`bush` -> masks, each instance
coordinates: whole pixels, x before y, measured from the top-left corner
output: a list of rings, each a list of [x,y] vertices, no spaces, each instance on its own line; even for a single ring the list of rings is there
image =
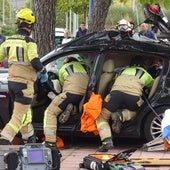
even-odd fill
[[[7,26],[2,26],[3,35],[8,36],[9,36],[13,35],[16,31],[16,26],[14,25],[5,25]]]
[[[135,24],[136,25],[138,24],[138,20],[140,24],[142,22],[144,21],[144,15],[141,7],[139,7],[138,14],[137,16],[135,9],[134,12],[132,8],[132,7],[124,5],[112,5],[109,10],[108,15],[106,21],[106,27],[108,28],[115,27],[118,21],[122,19],[125,19],[129,21],[133,21]],[[138,15],[138,19],[137,17]]]

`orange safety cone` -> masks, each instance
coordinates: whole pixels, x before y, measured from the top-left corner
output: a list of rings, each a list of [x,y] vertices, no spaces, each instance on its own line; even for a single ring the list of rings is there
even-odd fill
[[[164,145],[165,150],[170,150],[170,146],[169,142],[165,139],[163,139]]]
[[[62,139],[61,138],[57,136],[56,139],[56,146],[59,148],[63,148],[64,147],[64,143]]]

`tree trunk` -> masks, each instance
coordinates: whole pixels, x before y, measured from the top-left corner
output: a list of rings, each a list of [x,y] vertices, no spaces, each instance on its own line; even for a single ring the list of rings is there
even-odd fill
[[[93,10],[89,24],[88,31],[88,33],[92,33],[91,32],[104,30],[105,26],[105,23],[109,8],[111,4],[112,0],[94,0],[94,5]]]
[[[49,52],[54,49],[55,45],[55,29],[56,17],[55,12],[56,4],[57,0],[33,0],[33,4],[34,12],[36,18],[36,22],[34,25],[34,29],[33,36],[37,44],[38,48],[39,57],[41,57]]]

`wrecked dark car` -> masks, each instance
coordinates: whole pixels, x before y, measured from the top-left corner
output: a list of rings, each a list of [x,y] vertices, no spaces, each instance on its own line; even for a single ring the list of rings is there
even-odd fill
[[[91,71],[89,74],[89,81],[86,93],[80,105],[75,112],[65,124],[58,124],[58,134],[69,135],[73,137],[77,135],[94,135],[89,133],[85,134],[80,131],[80,120],[83,110],[83,104],[88,101],[91,93],[101,94],[103,99],[109,93],[114,77],[121,68],[129,65],[132,58],[136,56],[141,56],[143,60],[147,62],[150,66],[154,57],[158,59],[162,62],[162,65],[160,73],[154,77],[155,79],[152,87],[139,110],[136,110],[136,117],[132,120],[123,123],[121,131],[119,135],[113,134],[116,137],[123,137],[144,138],[149,141],[157,137],[161,136],[161,122],[165,110],[170,107],[170,44],[163,41],[149,39],[135,34],[131,34],[117,30],[111,30],[107,31],[102,31],[89,34],[58,47],[48,54],[41,58],[41,60],[47,69],[49,76],[48,89],[46,84],[41,84],[37,81],[35,84],[35,95],[31,106],[35,131],[43,131],[43,118],[45,109],[47,108],[51,101],[51,95],[56,95],[62,91],[58,79],[58,71],[63,63],[64,59],[69,56],[78,55],[91,65]],[[10,99],[7,88],[3,88],[7,82],[1,81],[0,87],[0,129],[7,123],[11,116],[10,109]],[[8,73],[0,73],[0,79],[3,75]]]

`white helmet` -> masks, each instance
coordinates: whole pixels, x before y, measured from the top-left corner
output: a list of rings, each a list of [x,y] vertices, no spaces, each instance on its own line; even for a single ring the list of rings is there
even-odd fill
[[[127,20],[123,19],[119,21],[117,27],[118,25],[118,30],[123,31],[127,32],[125,31],[131,31],[132,29],[130,24]]]

